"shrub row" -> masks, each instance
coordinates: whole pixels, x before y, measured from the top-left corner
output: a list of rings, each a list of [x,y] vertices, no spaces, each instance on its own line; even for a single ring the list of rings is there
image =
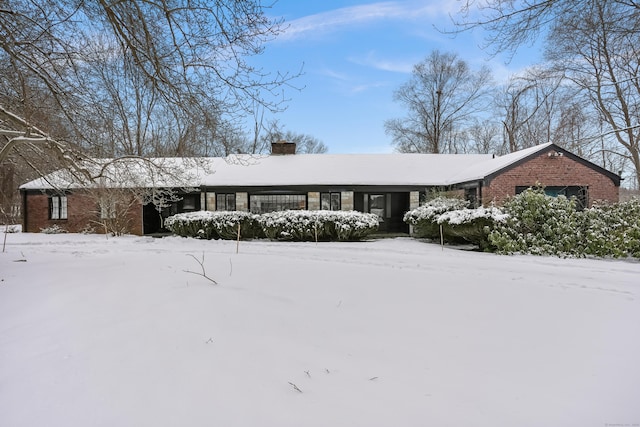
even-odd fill
[[[211,240],[212,239],[225,239],[232,240],[237,238],[238,230],[239,225],[241,238],[249,238],[260,237],[261,229],[257,222],[257,216],[247,212],[233,211],[197,211],[195,212],[183,213],[174,215],[165,219],[164,226],[173,233],[180,236]]]
[[[326,240],[348,241],[360,240],[378,229],[378,219],[377,215],[352,211],[306,211],[297,210],[276,212],[259,215],[252,214],[245,212],[218,212],[203,211],[179,214],[170,217],[165,220],[165,227],[177,235],[205,239],[237,239],[238,225],[240,225],[240,237],[244,239],[265,237],[269,239],[303,241]]]
[[[640,258],[640,199],[633,199],[629,201],[613,204],[601,204],[582,211],[578,211],[574,200],[563,197],[550,197],[545,195],[542,189],[529,189],[505,203],[504,210],[508,217],[504,223],[497,224],[489,236],[490,243],[498,253],[525,253],[571,257],[631,257]]]
[[[481,249],[506,254],[519,253],[568,257],[629,257],[640,258],[640,198],[614,204],[600,204],[584,210],[578,210],[576,201],[562,196],[556,197],[547,196],[542,188],[532,188],[508,200],[501,209],[493,207],[488,208],[468,209],[461,200],[437,198],[423,206],[407,213],[404,218],[407,223],[413,225],[415,234],[421,237],[439,239],[441,230],[446,241],[451,242],[467,241],[478,245]]]
[[[413,233],[420,238],[440,239],[441,233],[445,241],[454,243],[459,242],[469,242],[477,245],[483,249],[488,248],[488,236],[496,222],[504,221],[506,217],[500,209],[494,207],[473,209],[468,208],[469,202],[461,199],[438,197],[420,207],[405,213],[404,221],[413,226]]]

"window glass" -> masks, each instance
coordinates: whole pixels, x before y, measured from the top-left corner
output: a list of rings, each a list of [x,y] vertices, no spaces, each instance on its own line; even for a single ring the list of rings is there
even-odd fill
[[[101,219],[112,219],[116,217],[116,206],[115,201],[111,200],[101,200],[99,205],[100,207],[100,215]]]
[[[341,210],[341,192],[326,192],[321,194],[321,210]]]
[[[250,195],[249,201],[250,205],[250,211],[257,214],[277,211],[290,210],[299,210],[306,209],[306,195],[294,194],[289,194],[285,195]]]
[[[67,219],[67,196],[52,196],[49,198],[50,212],[50,219]]]
[[[216,193],[216,211],[236,211],[236,197],[235,193]]]
[[[561,195],[570,198],[574,197],[577,203],[576,209],[581,210],[588,206],[588,187],[584,186],[548,186],[543,189],[546,196],[556,197]],[[532,187],[526,186],[516,186],[516,194],[519,194]]]
[[[194,195],[187,195],[183,197],[183,210],[195,210],[196,206],[196,202],[195,197]]]
[[[331,210],[341,210],[341,194],[339,193],[331,193]]]
[[[385,217],[385,194],[369,194],[369,212],[378,215],[381,219]]]
[[[321,193],[321,210],[330,210],[331,208],[331,204],[330,193]]]

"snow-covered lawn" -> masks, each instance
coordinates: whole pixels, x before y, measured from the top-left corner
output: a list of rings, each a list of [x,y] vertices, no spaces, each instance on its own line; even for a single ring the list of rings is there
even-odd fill
[[[405,238],[355,243],[286,243],[263,241],[241,242],[238,255],[235,242],[76,235],[8,234],[6,253],[0,253],[0,426],[79,426],[423,426],[596,427],[640,424],[640,262],[518,256],[506,257],[445,248]],[[190,272],[201,272],[195,258],[204,260],[205,271],[218,285]]]

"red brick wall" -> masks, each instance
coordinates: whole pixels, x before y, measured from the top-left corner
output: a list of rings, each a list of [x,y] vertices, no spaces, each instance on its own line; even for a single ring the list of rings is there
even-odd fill
[[[619,197],[619,189],[610,178],[587,166],[567,156],[550,156],[545,152],[495,177],[489,184],[483,188],[483,203],[486,205],[493,201],[500,205],[507,198],[515,195],[515,186],[588,186],[588,202],[590,206],[596,201],[600,200],[604,201],[617,202]]]
[[[40,232],[42,228],[46,228],[55,225],[60,227],[69,232],[76,233],[88,228],[92,226],[96,233],[103,233],[104,231],[96,221],[99,221],[99,212],[94,198],[81,192],[76,192],[67,194],[67,219],[53,220],[49,218],[49,206],[48,195],[38,192],[27,192],[25,195],[23,218],[23,231],[28,232]],[[131,234],[143,235],[143,225],[142,204],[135,204],[128,214]]]

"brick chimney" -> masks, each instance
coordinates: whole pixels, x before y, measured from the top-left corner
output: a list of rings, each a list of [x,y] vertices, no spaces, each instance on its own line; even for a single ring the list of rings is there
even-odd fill
[[[289,142],[282,140],[271,144],[271,155],[291,155],[295,154],[296,150],[296,143]]]

